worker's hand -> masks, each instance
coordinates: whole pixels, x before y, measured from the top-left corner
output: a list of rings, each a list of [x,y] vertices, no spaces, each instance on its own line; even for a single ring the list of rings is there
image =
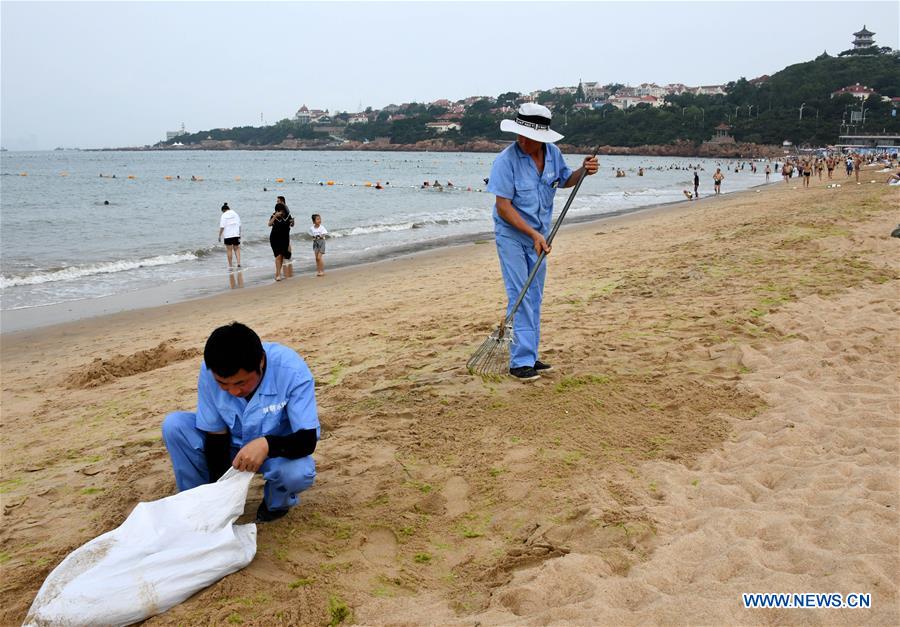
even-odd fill
[[[537,254],[544,252],[549,255],[551,251],[551,247],[547,243],[545,239],[541,234],[536,232],[533,236],[533,242],[534,248]]]
[[[599,169],[599,162],[596,156],[586,157],[583,163],[583,167],[587,175],[592,175],[597,173]]]
[[[239,450],[232,463],[233,467],[238,470],[245,471],[256,472],[268,457],[269,448],[268,443],[265,437],[261,437],[251,441]]]

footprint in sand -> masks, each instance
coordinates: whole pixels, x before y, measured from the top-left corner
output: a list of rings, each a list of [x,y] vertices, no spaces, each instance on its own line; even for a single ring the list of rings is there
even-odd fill
[[[469,487],[467,482],[462,477],[454,476],[449,479],[441,492],[446,500],[446,516],[452,518],[460,515],[464,513],[469,509],[469,505],[467,497],[469,492]]]
[[[369,532],[365,538],[360,549],[366,560],[373,564],[378,565],[389,566],[395,564],[397,553],[397,538],[391,530],[383,528],[376,528]]]

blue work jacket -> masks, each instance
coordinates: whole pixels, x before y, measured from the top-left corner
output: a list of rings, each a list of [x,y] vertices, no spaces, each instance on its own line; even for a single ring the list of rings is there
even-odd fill
[[[545,144],[544,172],[540,175],[532,158],[520,149],[517,143],[513,143],[501,152],[495,160],[490,174],[487,191],[497,196],[509,199],[513,206],[527,223],[545,237],[549,234],[552,224],[553,202],[557,188],[563,186],[572,175],[572,171],[566,164],[558,147],[550,143]],[[532,239],[502,219],[499,215],[495,204],[493,212],[495,234],[516,238],[524,244],[531,245]]]
[[[241,447],[259,437],[267,435],[287,435],[302,429],[316,429],[317,437],[321,434],[318,420],[313,377],[304,361],[294,350],[276,343],[263,343],[266,356],[266,368],[259,386],[249,401],[232,395],[221,389],[204,362],[201,366],[198,384],[198,403],[196,415],[196,428],[208,432],[220,432],[227,429],[231,434],[232,446]]]

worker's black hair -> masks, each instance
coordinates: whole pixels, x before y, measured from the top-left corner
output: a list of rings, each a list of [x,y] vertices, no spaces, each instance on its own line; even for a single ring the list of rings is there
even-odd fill
[[[204,359],[207,368],[220,377],[231,377],[240,370],[261,373],[261,364],[264,352],[260,338],[252,329],[238,322],[232,323],[215,329],[209,337],[204,348]]]

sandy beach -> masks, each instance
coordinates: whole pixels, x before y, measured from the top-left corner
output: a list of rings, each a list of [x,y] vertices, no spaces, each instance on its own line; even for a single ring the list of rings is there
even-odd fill
[[[494,245],[486,241],[185,302],[2,335],[0,625],[20,624],[42,580],[71,550],[121,523],[137,502],[162,498],[176,489],[159,425],[168,411],[195,408],[199,355],[211,329],[235,319],[252,326],[263,339],[293,346],[315,374],[323,437],[316,451],[319,476],[298,507],[277,523],[260,526],[254,563],[147,623],[151,625],[442,624],[898,624],[900,469],[900,254],[900,240],[888,236],[900,219],[898,190],[884,185],[887,174],[863,171],[861,186],[841,176],[803,188],[798,181],[564,228],[553,246],[544,300],[542,355],[556,370],[533,384],[469,377],[464,362],[500,319],[506,305]],[[744,609],[744,592],[871,593],[869,609]],[[254,512],[262,494],[257,480],[245,511]]]

